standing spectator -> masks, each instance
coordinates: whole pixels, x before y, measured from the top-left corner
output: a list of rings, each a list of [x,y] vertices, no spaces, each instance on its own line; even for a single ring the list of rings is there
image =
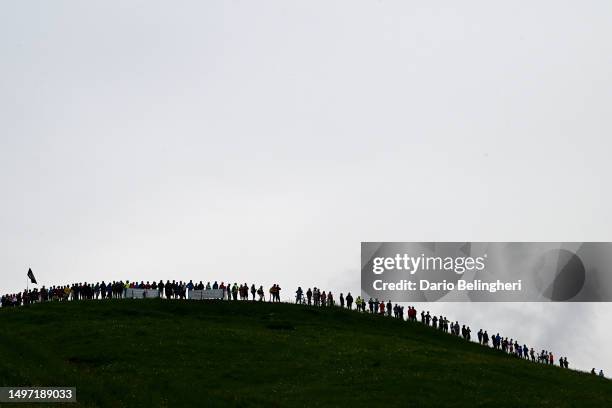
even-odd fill
[[[346,301],[347,307],[349,310],[352,310],[353,298],[350,292],[349,292],[346,297]]]
[[[258,288],[257,293],[259,297],[259,301],[263,301],[265,297],[265,293],[262,284],[259,289]]]

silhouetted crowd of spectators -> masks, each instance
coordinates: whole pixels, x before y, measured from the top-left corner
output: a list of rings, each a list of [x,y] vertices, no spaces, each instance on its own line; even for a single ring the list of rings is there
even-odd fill
[[[168,280],[164,283],[161,279],[159,282],[140,282],[118,281],[95,283],[75,283],[71,285],[36,288],[17,293],[3,295],[0,300],[1,307],[13,307],[40,302],[103,299],[122,299],[126,294],[128,289],[143,289],[157,291],[160,298],[173,299],[186,299],[190,290],[222,290],[222,300],[249,300],[249,294],[252,301],[265,301],[265,295],[263,286],[243,284],[219,282],[198,283]],[[359,295],[355,300],[349,291],[345,297],[341,292],[338,297],[338,304],[332,292],[315,287],[304,292],[300,286],[296,291],[296,303],[318,307],[330,307],[338,305],[351,311],[354,303],[358,312],[391,317],[413,322],[417,322],[417,309],[409,305],[406,314],[404,306],[371,298],[367,301]],[[480,329],[477,334],[478,343],[486,347],[491,343],[492,348],[519,358],[554,366],[555,361],[553,353],[544,349],[538,354],[534,349],[511,338],[502,337],[497,333],[491,337],[487,331]],[[444,316],[432,316],[429,311],[420,311],[420,322],[429,327],[471,341],[471,330],[469,326],[460,325],[458,321],[452,322]],[[276,284],[269,288],[269,302],[280,302],[280,286]],[[560,357],[558,363],[561,368],[569,368],[567,357]],[[595,368],[590,372],[595,375]],[[603,370],[598,373],[603,377]]]
[[[397,318],[403,320],[417,322],[417,309],[413,306],[408,306],[406,314],[404,306],[390,302],[385,302],[370,298],[367,302],[359,295],[355,300],[349,291],[345,298],[344,293],[339,293],[339,307],[352,310],[354,301],[358,312]],[[478,343],[486,347],[490,347],[516,357],[544,364],[555,365],[553,352],[543,350],[539,353],[535,352],[534,348],[528,348],[526,344],[520,345],[518,341],[513,339],[503,338],[497,333],[490,337],[488,332],[481,329],[477,332]],[[460,325],[458,321],[451,322],[444,316],[432,316],[429,311],[421,311],[420,318],[421,323],[434,329],[460,337],[468,341],[472,339],[470,326]],[[323,307],[336,305],[333,294],[317,288],[312,289],[308,288],[305,293],[299,286],[296,292],[296,303]],[[567,357],[560,357],[558,363],[560,368],[569,368]],[[601,369],[599,375],[603,377],[603,373]],[[593,368],[592,373],[596,373]]]
[[[245,283],[240,285],[236,283],[230,284],[216,282],[204,284],[201,280],[199,283],[168,280],[164,283],[161,279],[159,282],[142,282],[119,281],[91,283],[75,283],[71,285],[47,287],[43,286],[40,290],[36,288],[17,293],[3,295],[0,299],[0,306],[5,307],[14,307],[38,302],[57,301],[67,301],[93,299],[117,299],[125,297],[127,289],[143,289],[157,291],[157,295],[162,298],[173,299],[186,299],[190,290],[223,290],[223,299],[232,300],[249,300],[249,292],[253,300],[264,301],[266,296],[262,285],[257,288],[254,283],[250,287]],[[269,290],[270,297],[269,302],[280,302],[280,293],[281,289],[278,284],[274,284]]]

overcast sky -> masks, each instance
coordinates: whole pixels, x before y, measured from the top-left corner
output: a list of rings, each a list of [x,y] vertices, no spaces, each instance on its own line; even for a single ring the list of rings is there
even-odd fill
[[[281,284],[287,297],[298,284],[359,293],[360,241],[611,241],[610,136],[612,129],[612,4],[608,1],[475,1],[206,1],[1,1],[0,5],[0,293],[24,289],[27,267],[31,267],[42,285],[103,280],[199,279]],[[428,304],[427,309],[469,322],[474,332],[483,327],[566,356],[573,367],[612,370],[610,304]]]

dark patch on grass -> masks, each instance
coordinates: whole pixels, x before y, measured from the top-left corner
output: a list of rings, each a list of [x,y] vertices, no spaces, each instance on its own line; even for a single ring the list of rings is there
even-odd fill
[[[291,322],[287,321],[272,321],[267,324],[266,323],[266,328],[273,330],[295,330],[295,327]]]
[[[320,311],[313,307],[307,307],[304,309],[305,313],[316,316],[320,315]]]
[[[71,364],[88,367],[99,367],[111,364],[114,360],[111,358],[103,356],[72,356],[68,357],[67,361]]]

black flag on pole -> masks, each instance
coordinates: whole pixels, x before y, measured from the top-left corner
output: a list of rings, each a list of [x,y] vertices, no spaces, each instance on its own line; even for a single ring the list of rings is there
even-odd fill
[[[33,284],[37,284],[37,282],[33,273],[30,267],[27,274],[27,276]]]

